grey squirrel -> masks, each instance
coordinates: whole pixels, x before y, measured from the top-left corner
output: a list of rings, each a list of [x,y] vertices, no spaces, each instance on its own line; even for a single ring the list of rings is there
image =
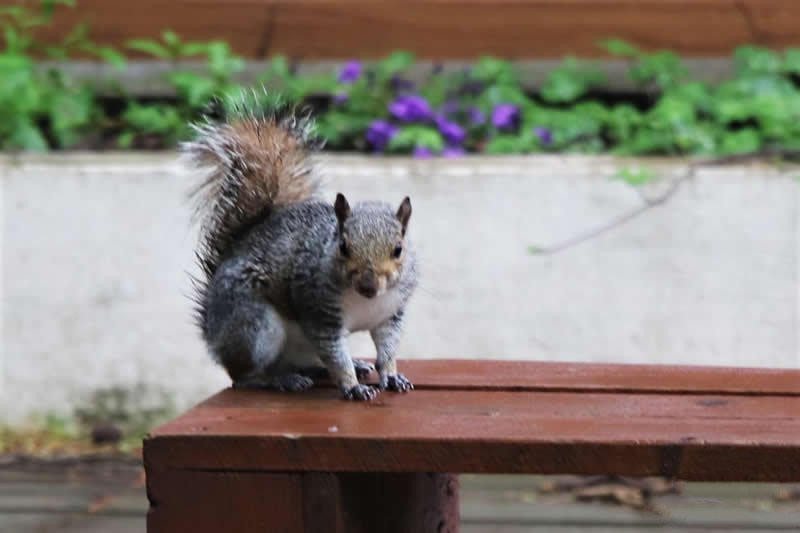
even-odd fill
[[[180,148],[192,166],[206,172],[194,192],[200,223],[200,241],[196,253],[204,278],[196,280],[197,320],[211,355],[226,369],[235,387],[300,391],[312,387],[315,376],[330,375],[346,399],[372,400],[379,391],[358,381],[377,368],[380,389],[406,392],[414,387],[397,369],[395,354],[402,333],[404,309],[417,285],[417,265],[414,251],[406,233],[412,209],[408,196],[395,208],[380,202],[361,202],[352,207],[340,192],[332,206],[317,197],[319,180],[310,158],[319,147],[309,115],[299,116],[290,106],[266,105],[243,95],[218,119],[209,118],[193,126],[195,138]],[[369,331],[377,351],[376,366],[350,358],[346,336],[355,331]]]

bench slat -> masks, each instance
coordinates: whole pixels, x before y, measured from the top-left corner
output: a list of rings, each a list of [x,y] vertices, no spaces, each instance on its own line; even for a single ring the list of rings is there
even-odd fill
[[[152,469],[164,464],[172,468],[235,471],[254,470],[280,471],[518,473],[653,475],[675,476],[683,479],[784,481],[800,480],[800,396],[731,396],[569,392],[417,390],[407,395],[383,393],[376,402],[365,404],[339,401],[333,389],[320,389],[293,396],[266,392],[225,390],[154,432],[145,443],[145,461]]]
[[[400,361],[399,367],[418,388],[444,388],[501,390],[567,390],[584,391],[639,392],[770,395],[800,395],[800,370],[792,369],[711,367],[706,366],[575,363],[524,361],[504,361],[436,359]]]

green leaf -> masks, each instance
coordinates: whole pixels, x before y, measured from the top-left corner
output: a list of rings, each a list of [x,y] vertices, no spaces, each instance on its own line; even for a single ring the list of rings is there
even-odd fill
[[[604,75],[595,68],[586,66],[572,58],[568,58],[558,67],[550,72],[541,90],[541,96],[545,101],[555,103],[564,103],[573,101],[584,95],[591,85],[604,81]]]
[[[169,83],[173,86],[178,94],[193,108],[199,108],[206,105],[212,98],[216,91],[216,84],[209,78],[190,72],[179,71],[168,74],[166,78]]]
[[[654,171],[646,167],[640,166],[635,167],[624,167],[617,172],[612,177],[612,179],[623,181],[628,184],[635,187],[641,186],[656,180],[656,175]]]
[[[695,110],[691,104],[685,100],[674,97],[663,97],[656,105],[645,117],[650,121],[651,126],[657,128],[672,128],[681,127],[695,122],[696,118]]]
[[[762,142],[757,131],[751,128],[748,128],[726,134],[722,139],[720,153],[724,155],[756,153],[761,147]]]
[[[672,133],[668,131],[653,129],[649,127],[637,129],[631,139],[621,143],[611,151],[617,155],[640,155],[662,153],[670,153],[673,147],[674,141]]]
[[[4,28],[4,34],[6,46],[6,52],[21,52],[24,48],[20,46],[20,36],[17,31],[14,27],[10,25],[6,25]]]
[[[0,16],[8,16],[18,20],[29,16],[27,10],[21,7],[15,6],[0,6]]]
[[[444,147],[444,141],[440,133],[435,129],[425,126],[408,126],[401,129],[391,140],[388,147],[391,151],[407,151],[417,147],[423,147],[437,153],[441,151]]]
[[[412,53],[405,51],[396,51],[378,63],[376,67],[376,71],[377,75],[380,80],[386,80],[410,67],[413,64],[415,57]]]
[[[64,47],[68,47],[80,43],[84,42],[88,39],[89,27],[86,22],[82,22],[77,24],[64,39],[63,44]]]
[[[174,31],[168,30],[162,31],[162,39],[165,44],[174,49],[177,49],[181,45],[181,41],[178,35]]]
[[[43,50],[45,54],[48,58],[55,59],[59,59],[63,60],[68,58],[68,54],[66,50],[62,47],[58,46],[46,46]]]
[[[654,53],[640,56],[637,62],[628,70],[628,75],[631,80],[640,84],[654,83],[657,87],[666,88],[682,81],[687,75],[688,71],[678,56],[672,52],[668,51],[661,51]]]
[[[636,57],[641,54],[641,50],[637,47],[626,41],[618,39],[610,39],[599,42],[600,46],[613,55],[624,57]]]
[[[642,123],[642,115],[637,109],[630,105],[626,104],[621,104],[616,106],[608,113],[607,124],[611,135],[613,139],[619,142],[624,142],[631,138],[635,130]]]
[[[48,144],[41,132],[30,120],[23,119],[16,123],[10,141],[11,145],[29,151],[46,151],[48,148]]]
[[[93,113],[95,109],[95,102],[90,91],[77,89],[79,90],[66,90],[56,91],[49,96],[48,111],[52,132],[58,142],[58,147],[64,147],[72,145],[78,140],[80,132],[91,124]]]
[[[233,55],[228,44],[222,41],[215,41],[208,44],[208,68],[212,75],[222,82],[226,81],[235,73],[244,69],[244,62],[240,57]]]
[[[75,0],[41,0],[40,4],[43,13],[49,18],[51,18],[53,14],[56,5],[60,5],[70,7],[75,7]]]
[[[530,104],[530,100],[520,87],[516,85],[493,85],[486,89],[480,100],[487,102],[489,109],[500,104],[514,104],[518,106],[523,107]]]
[[[166,47],[155,41],[142,39],[135,39],[127,42],[126,45],[129,49],[145,53],[157,58],[167,60],[175,59],[172,54]]]
[[[104,46],[102,47],[92,47],[91,52],[111,65],[120,70],[124,69],[127,64],[127,60],[123,55],[113,48]]]
[[[794,74],[800,74],[800,48],[792,48],[786,50],[784,54],[783,71]]]
[[[489,154],[510,154],[527,153],[538,147],[536,137],[526,132],[519,135],[499,135],[491,139],[485,146],[484,151]]]
[[[491,83],[514,85],[517,83],[517,76],[510,62],[488,56],[480,57],[477,62],[471,69],[471,75],[476,79]]]
[[[734,63],[736,71],[739,76],[745,76],[755,74],[776,74],[780,72],[782,68],[782,62],[780,56],[774,51],[761,47],[747,45],[738,47],[734,52]]]
[[[282,78],[287,78],[291,76],[290,72],[289,63],[285,56],[281,55],[277,55],[271,60],[270,64],[270,68],[273,73],[278,76]]]
[[[539,246],[531,245],[527,247],[527,251],[529,254],[536,255],[542,254],[545,250],[545,249]]]
[[[123,149],[127,149],[131,147],[135,138],[135,132],[131,131],[125,131],[118,136],[117,141],[117,146]]]
[[[199,42],[189,42],[182,45],[180,52],[181,57],[191,57],[208,54],[208,44]]]

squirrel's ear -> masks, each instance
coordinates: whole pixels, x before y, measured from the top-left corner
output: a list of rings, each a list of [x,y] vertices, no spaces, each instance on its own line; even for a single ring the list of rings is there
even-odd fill
[[[337,218],[339,223],[340,232],[346,219],[350,216],[351,212],[350,206],[347,200],[343,194],[338,193],[334,204],[335,212]]]
[[[405,197],[400,206],[398,210],[396,215],[398,219],[402,225],[402,232],[405,236],[406,229],[412,212],[411,202],[409,197]]]

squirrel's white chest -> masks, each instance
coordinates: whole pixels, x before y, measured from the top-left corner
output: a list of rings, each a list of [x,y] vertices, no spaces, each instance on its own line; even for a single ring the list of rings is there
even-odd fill
[[[384,322],[396,313],[402,307],[402,297],[398,290],[390,290],[383,294],[374,298],[365,298],[352,289],[347,289],[342,296],[343,325],[346,330],[352,332],[372,329]]]

